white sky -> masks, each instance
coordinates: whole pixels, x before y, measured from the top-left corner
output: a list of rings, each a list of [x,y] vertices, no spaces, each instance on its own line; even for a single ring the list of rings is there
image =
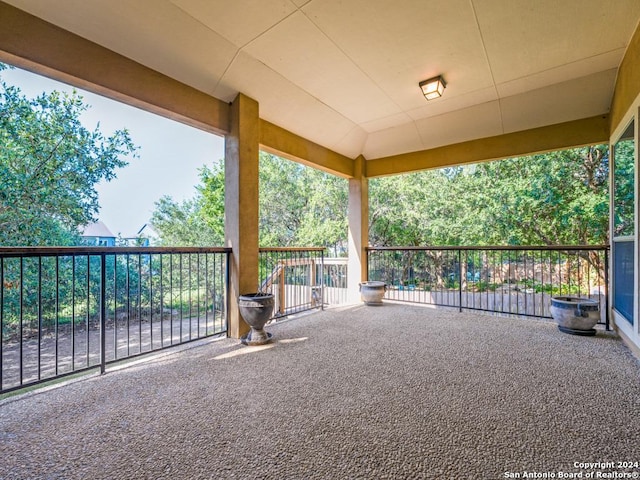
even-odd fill
[[[156,201],[165,194],[178,201],[193,197],[196,186],[199,182],[198,169],[205,164],[209,165],[224,158],[224,139],[220,137],[82,90],[76,89],[82,94],[85,104],[92,106],[82,117],[82,123],[87,129],[93,131],[99,122],[101,131],[106,137],[118,129],[127,128],[135,145],[139,146],[139,158],[128,158],[129,165],[116,171],[117,178],[109,182],[103,182],[97,187],[101,209],[98,217],[115,235],[132,236],[149,220]],[[71,92],[73,88],[65,84],[17,68],[0,72],[0,76],[9,84],[19,87],[28,98],[33,98],[45,91],[59,90]]]

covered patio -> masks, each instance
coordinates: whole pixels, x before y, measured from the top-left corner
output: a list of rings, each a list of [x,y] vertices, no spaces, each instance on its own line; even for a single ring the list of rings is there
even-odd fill
[[[259,284],[258,199],[260,149],[348,179],[348,300],[358,301],[358,284],[367,279],[366,250],[369,240],[369,179],[441,167],[481,162],[596,144],[636,141],[640,100],[640,4],[635,0],[566,0],[477,0],[388,2],[383,0],[273,0],[261,2],[204,2],[196,0],[146,0],[138,2],[104,2],[0,0],[0,60],[22,67],[225,137],[225,247],[231,248],[229,286],[229,335],[238,339],[249,330],[237,307],[237,295],[254,291]],[[612,323],[633,349],[640,345],[638,282],[637,229],[632,228],[612,246]],[[420,84],[438,77],[446,87],[440,98],[426,99]],[[638,218],[636,199],[617,198],[613,189],[612,218],[618,203],[630,201],[629,210]],[[630,179],[614,169],[611,184]],[[637,149],[627,161],[637,169]],[[612,239],[616,230],[615,220],[611,225]]]
[[[110,372],[0,402],[0,478],[453,478],[624,478],[635,470],[617,462],[638,462],[640,366],[629,349],[640,353],[638,151],[640,96],[640,4],[635,0],[478,0],[389,2],[384,0],[291,0],[208,2],[195,0],[79,1],[0,0],[0,60],[22,67],[225,137],[225,225],[224,328],[229,338],[199,341],[181,349],[148,356]],[[351,303],[359,301],[358,284],[368,279],[368,180],[374,178],[448,166],[474,163],[623,140],[635,147],[630,161],[633,180],[632,231],[612,244],[610,312],[615,333],[602,330],[589,338],[560,334],[553,323],[387,302],[381,308],[356,306],[334,308],[270,326],[275,342],[261,347],[243,347],[237,340],[249,330],[238,309],[237,297],[260,286],[258,228],[259,150],[263,150],[349,179],[347,292]],[[418,83],[440,75],[448,84],[442,98],[426,101]],[[615,218],[615,187],[610,211]]]
[[[640,365],[614,333],[601,330],[594,338],[564,335],[549,321],[502,317],[387,302],[381,307],[354,306],[333,308],[269,326],[276,342],[262,347],[246,348],[233,339],[212,340],[124,365],[107,373],[5,400],[0,404],[1,478],[167,478],[451,478],[498,479],[535,472],[552,472],[555,476],[528,478],[590,478],[557,476],[561,472],[578,474],[639,471],[619,468],[615,463],[629,460],[637,445]],[[584,466],[589,462],[616,462],[610,466]]]

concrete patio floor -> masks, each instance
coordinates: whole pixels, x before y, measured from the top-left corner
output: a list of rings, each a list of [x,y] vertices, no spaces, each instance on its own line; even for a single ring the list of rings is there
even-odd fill
[[[593,338],[561,334],[552,322],[510,318],[393,303],[377,307],[356,306],[331,309],[270,326],[275,342],[262,347],[246,347],[231,339],[208,341],[191,348],[153,356],[100,376],[93,376],[61,386],[0,401],[0,479],[381,479],[622,478],[601,476],[612,471],[631,473],[639,470],[606,465],[587,466],[583,463],[640,461],[640,363],[612,333],[601,331]],[[524,472],[556,476],[523,477]],[[561,477],[559,472],[574,473],[575,477]]]

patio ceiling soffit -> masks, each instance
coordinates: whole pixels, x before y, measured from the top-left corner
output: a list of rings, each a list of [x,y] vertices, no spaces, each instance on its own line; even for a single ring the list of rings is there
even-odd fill
[[[343,30],[345,20],[338,26],[329,23],[336,2],[274,1],[288,11],[272,12],[287,18],[283,22],[261,18],[254,12],[246,19],[261,39],[231,28],[234,22],[206,16],[208,3],[195,0],[169,0],[161,2],[142,0],[139,5],[127,4],[128,9],[144,10],[143,5],[154,6],[154,14],[164,22],[173,11],[199,21],[200,35],[214,33],[237,50],[232,60],[212,57],[212,62],[228,62],[224,81],[220,75],[213,93],[203,82],[207,72],[188,72],[199,65],[185,61],[198,59],[193,52],[182,52],[193,57],[183,60],[178,57],[180,41],[167,52],[166,58],[155,57],[152,69],[130,58],[144,58],[145,47],[126,44],[126,38],[110,37],[112,41],[138,52],[141,56],[125,56],[0,1],[0,59],[215,133],[224,134],[228,131],[229,109],[226,101],[237,93],[226,83],[240,74],[243,63],[252,65],[278,85],[288,84],[287,92],[301,93],[285,99],[282,92],[262,100],[250,83],[241,92],[260,101],[261,132],[260,141],[264,149],[345,177],[353,176],[353,159],[345,151],[367,158],[367,177],[461,163],[494,159],[546,150],[551,142],[565,148],[600,141],[600,130],[612,99],[601,97],[587,104],[574,95],[591,85],[605,86],[614,84],[621,47],[592,58],[588,63],[598,65],[595,69],[581,63],[576,67],[584,76],[576,76],[571,66],[547,70],[538,75],[542,87],[533,92],[541,98],[548,92],[583,109],[567,118],[557,114],[551,127],[543,112],[553,110],[554,99],[544,102],[526,97],[529,91],[527,85],[535,77],[510,78],[512,64],[508,62],[495,67],[495,86],[453,95],[457,83],[449,81],[448,98],[434,107],[420,104],[400,127],[392,114],[385,122],[356,120],[341,123],[342,134],[329,134],[336,115],[325,113],[323,122],[309,123],[304,114],[306,107],[331,109],[319,94],[313,102],[300,86],[303,82],[285,61],[283,73],[274,68],[279,61],[268,47],[282,44],[285,28],[300,29],[300,40],[308,43],[307,33],[319,29],[334,41],[344,45],[349,56],[366,55],[361,61],[376,62],[376,48],[369,44],[365,52],[357,51],[356,33]],[[490,14],[500,2],[492,0],[481,4],[472,1],[477,18],[491,34],[484,40],[490,53],[502,44],[499,31],[488,30],[495,20]],[[562,142],[557,135],[570,131],[572,122],[592,125],[586,131],[594,134],[591,140],[571,134]],[[35,10],[39,8],[59,17],[62,9],[51,9],[50,4],[26,0],[9,0],[12,4]],[[140,26],[151,42],[160,24]],[[324,132],[319,138],[333,138],[329,144],[314,142],[315,135],[306,135],[314,129]],[[357,22],[377,22],[369,6]],[[554,142],[532,138],[541,132],[554,132]],[[398,148],[379,148],[391,139],[405,143]],[[378,106],[385,111],[402,102],[398,98]],[[224,15],[238,15],[239,5],[230,5]],[[446,8],[448,16],[457,15],[455,1]],[[537,9],[526,12],[533,22],[539,21]],[[373,100],[375,92],[366,89],[357,93]],[[167,32],[161,47],[165,48],[175,32]],[[284,112],[284,123],[274,114],[276,107]],[[538,63],[543,61],[540,53],[528,52]],[[123,19],[122,11],[117,18],[124,25],[136,19]],[[636,18],[640,8],[634,7],[628,16]],[[468,16],[469,1],[464,0],[465,8],[461,15]],[[80,2],[78,9],[87,8],[86,16],[93,8]],[[526,143],[514,145],[513,139],[526,138]],[[479,151],[482,144],[490,147],[484,154]],[[567,78],[565,82],[553,83],[556,78]],[[527,145],[531,152],[522,152],[522,145]],[[419,112],[430,108],[428,117]],[[351,119],[355,113],[348,113],[343,119]],[[434,146],[431,136],[441,142]],[[374,2],[381,9],[387,4]],[[611,13],[618,19],[620,10]],[[345,148],[346,144],[362,146]],[[554,55],[567,51],[561,48]],[[518,7],[507,3],[511,10]],[[530,108],[523,117],[524,107]],[[194,42],[189,36],[184,42]],[[462,155],[454,158],[454,151]]]

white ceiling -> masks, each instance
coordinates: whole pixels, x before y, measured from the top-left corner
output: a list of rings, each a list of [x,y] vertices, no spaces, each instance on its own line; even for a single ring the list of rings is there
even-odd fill
[[[377,158],[603,114],[609,110],[618,66],[640,18],[640,0],[212,0],[3,0],[15,6],[225,101],[231,101],[239,91],[259,101],[261,118],[350,157]],[[442,73],[448,85],[442,98],[427,102],[421,94],[417,82]]]

